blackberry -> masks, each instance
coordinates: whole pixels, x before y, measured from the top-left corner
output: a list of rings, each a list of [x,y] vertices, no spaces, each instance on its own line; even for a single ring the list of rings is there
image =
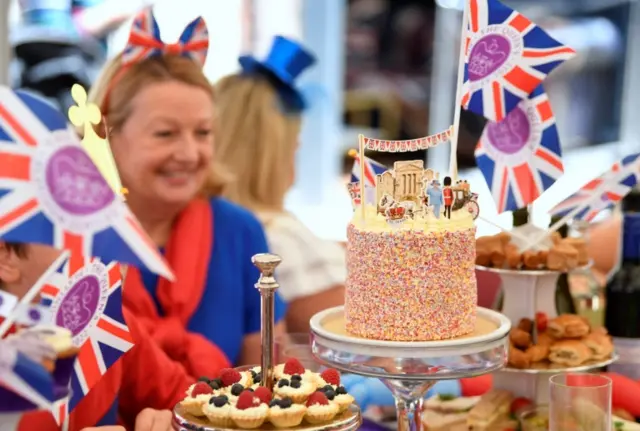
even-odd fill
[[[291,377],[291,381],[302,381],[302,377],[299,375],[292,375]]]
[[[239,396],[243,391],[244,390],[244,386],[236,383],[236,384],[233,385],[231,389],[231,394],[235,396]]]
[[[290,384],[289,380],[285,379],[281,379],[278,383],[278,387],[281,388],[287,386],[291,385]]]
[[[292,388],[297,389],[301,387],[301,381],[295,380],[292,379],[290,385]]]

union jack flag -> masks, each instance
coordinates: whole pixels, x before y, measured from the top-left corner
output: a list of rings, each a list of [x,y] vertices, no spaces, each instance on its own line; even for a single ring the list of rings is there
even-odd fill
[[[573,50],[556,41],[526,17],[495,0],[467,0],[469,21],[464,50],[465,54],[464,82],[461,103],[463,107],[494,121],[501,121],[521,100],[525,100],[542,82],[551,71],[575,54]]]
[[[500,122],[488,122],[478,143],[475,150],[476,161],[490,189],[499,213],[524,207],[535,200],[563,174],[563,166],[560,143],[554,117],[549,100],[541,85],[533,93],[531,98],[523,101]]]
[[[551,209],[550,215],[563,217],[572,213],[572,218],[591,222],[601,211],[612,207],[619,202],[638,184],[640,175],[640,152],[628,156],[617,162],[606,172],[584,185],[576,192]]]
[[[43,100],[23,92],[0,86],[0,239],[14,242],[47,244],[56,248],[72,250],[85,256],[97,256],[106,262],[117,261],[145,267],[155,273],[171,279],[173,275],[169,267],[126,204],[115,194],[81,145],[77,136],[67,125],[65,118],[54,108]]]
[[[140,12],[133,22],[128,42],[122,55],[122,63],[126,65],[140,61],[146,58],[166,53],[187,56],[202,65],[205,63],[209,45],[209,36],[206,24],[202,17],[198,17],[186,27],[176,44],[166,44],[162,42],[159,27],[153,15],[151,8],[146,8]]]
[[[0,341],[0,412],[14,412],[32,410],[39,408],[50,408],[55,400],[54,391],[54,383],[52,375],[39,363],[31,359],[26,355],[20,352],[18,346],[5,339]]]
[[[70,413],[77,404],[95,385],[111,366],[117,362],[134,344],[122,312],[122,277],[119,265],[115,261],[105,265],[97,258],[89,259],[76,254],[71,254],[68,260],[55,271],[41,290],[42,302],[50,306],[52,324],[71,330],[73,344],[80,349],[75,364],[70,386],[71,396],[68,407]]]
[[[365,156],[364,175],[364,185],[365,191],[364,195],[365,203],[370,204],[375,204],[376,196],[375,187],[376,189],[376,176],[383,173],[388,170],[385,166]],[[361,204],[362,196],[360,188],[360,183],[361,171],[359,154],[355,153],[351,153],[354,158],[354,163],[351,174],[351,181],[348,185],[348,189],[352,200],[352,204],[354,208]]]

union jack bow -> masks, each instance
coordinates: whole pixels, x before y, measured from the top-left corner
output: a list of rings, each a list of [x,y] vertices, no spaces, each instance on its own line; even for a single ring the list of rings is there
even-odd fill
[[[574,50],[559,43],[527,18],[496,0],[466,0],[469,18],[467,34],[464,43],[465,61],[463,90],[461,102],[463,108],[470,110],[493,121],[500,121],[523,100],[527,98],[542,82],[551,71],[575,54]]]
[[[499,213],[524,207],[534,201],[563,174],[563,164],[561,156],[561,148],[555,120],[549,100],[541,84],[535,91],[530,98],[523,101],[500,122],[488,122],[476,147],[475,152],[476,161],[491,191]]]
[[[126,65],[134,63],[153,56],[168,54],[181,55],[192,59],[201,65],[205,64],[209,45],[209,36],[206,24],[202,17],[198,17],[188,25],[182,33],[177,44],[165,44],[161,39],[159,27],[150,7],[141,11],[133,22],[128,41],[122,56],[122,64]]]
[[[590,181],[573,194],[551,209],[550,214],[554,216],[565,216],[572,213],[572,218],[591,222],[601,211],[612,207],[627,195],[640,180],[640,152],[628,156],[617,162],[607,171],[600,176]]]

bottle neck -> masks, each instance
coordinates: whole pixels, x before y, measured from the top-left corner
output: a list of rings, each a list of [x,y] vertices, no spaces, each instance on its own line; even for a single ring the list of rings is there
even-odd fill
[[[622,263],[636,263],[640,262],[640,213],[630,212],[626,212],[623,217],[622,234],[622,251],[621,255]]]

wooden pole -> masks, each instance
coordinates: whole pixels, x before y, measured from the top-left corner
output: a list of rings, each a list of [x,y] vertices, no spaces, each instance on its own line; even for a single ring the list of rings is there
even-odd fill
[[[363,225],[365,224],[365,169],[364,141],[364,135],[360,134],[359,137],[359,152],[360,174],[360,192],[361,196],[360,201],[360,205],[361,217]]]

